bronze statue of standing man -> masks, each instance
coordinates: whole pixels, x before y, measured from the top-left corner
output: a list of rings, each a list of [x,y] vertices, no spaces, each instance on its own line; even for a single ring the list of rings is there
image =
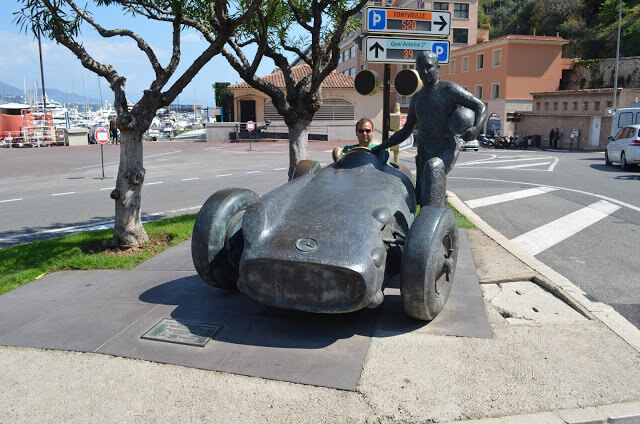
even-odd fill
[[[416,194],[418,203],[422,206],[427,205],[437,205],[444,206],[446,202],[446,174],[453,168],[459,152],[459,147],[454,135],[458,135],[465,140],[472,140],[480,133],[486,117],[486,108],[484,103],[457,84],[438,79],[439,63],[435,54],[431,52],[421,52],[416,59],[416,67],[423,84],[422,89],[412,97],[405,125],[390,138],[372,149],[373,153],[397,144],[408,138],[417,125],[418,131],[417,141],[418,151],[416,158],[417,172]],[[449,128],[450,118],[460,105],[475,112],[474,124],[459,134],[453,134]]]

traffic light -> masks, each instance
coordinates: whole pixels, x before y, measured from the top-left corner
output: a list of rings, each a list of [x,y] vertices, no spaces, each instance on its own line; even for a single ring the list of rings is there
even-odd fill
[[[506,117],[506,121],[511,122],[520,122],[521,118],[521,113],[519,112],[508,112]]]

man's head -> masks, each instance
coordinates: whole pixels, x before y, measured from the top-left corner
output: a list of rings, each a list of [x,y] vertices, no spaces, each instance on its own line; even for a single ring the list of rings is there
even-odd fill
[[[373,137],[374,129],[372,121],[366,118],[361,118],[356,124],[356,134],[358,141],[359,145],[364,147],[368,147],[372,141]]]
[[[439,64],[437,57],[432,51],[428,51],[426,52],[421,52],[417,55],[416,62],[416,67],[420,77],[422,81],[425,86],[431,86],[438,80]]]

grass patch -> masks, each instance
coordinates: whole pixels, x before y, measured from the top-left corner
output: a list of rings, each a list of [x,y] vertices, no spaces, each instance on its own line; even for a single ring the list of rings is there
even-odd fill
[[[447,207],[453,211],[457,222],[458,228],[467,229],[473,229],[478,228],[471,222],[462,214],[449,203],[447,203]],[[420,205],[417,205],[415,216],[417,216],[420,210]]]
[[[158,253],[191,237],[196,215],[186,215],[152,222],[143,225],[150,239],[146,245],[139,248],[123,251],[111,249],[108,245],[114,230],[106,230],[76,233],[62,238],[38,241],[28,244],[2,249],[0,257],[0,294],[10,291],[44,274],[64,270],[119,269],[130,269]]]

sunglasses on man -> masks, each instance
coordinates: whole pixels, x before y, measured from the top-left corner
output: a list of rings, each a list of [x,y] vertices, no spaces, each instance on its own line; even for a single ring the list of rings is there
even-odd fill
[[[362,134],[363,133],[370,133],[373,131],[370,129],[358,129],[358,133]]]

